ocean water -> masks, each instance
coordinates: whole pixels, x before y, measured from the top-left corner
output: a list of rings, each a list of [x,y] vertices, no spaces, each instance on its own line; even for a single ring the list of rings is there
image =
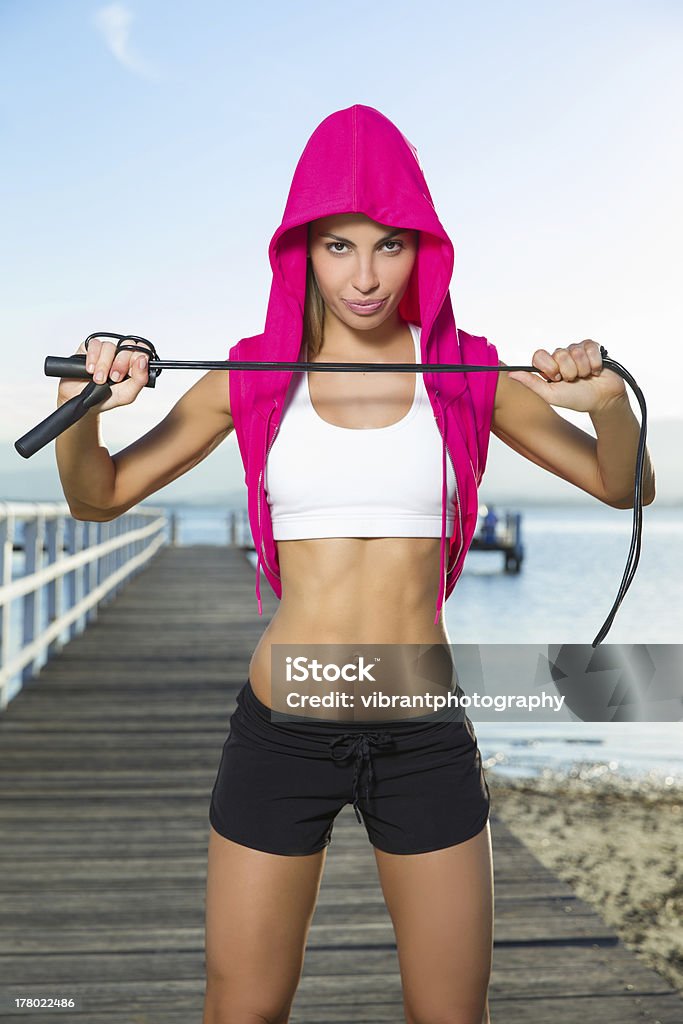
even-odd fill
[[[521,508],[524,561],[520,574],[502,573],[502,554],[470,550],[463,573],[446,606],[446,624],[452,643],[487,643],[591,644],[611,609],[622,579],[631,542],[632,512],[598,505],[594,508],[549,507]],[[471,713],[485,766],[507,776],[535,776],[548,769],[554,772],[580,771],[588,777],[617,774],[653,787],[683,785],[683,703],[680,722],[608,722],[534,723],[476,722],[476,711]],[[656,503],[643,508],[641,551],[635,575],[603,643],[628,644],[677,644],[683,641],[683,508],[657,508]]]
[[[534,643],[591,644],[611,609],[622,579],[631,542],[632,510],[619,510],[595,503],[596,507],[514,508],[522,513],[522,537],[525,550],[522,571],[518,574],[502,573],[502,553],[469,551],[463,573],[446,606],[447,629],[453,643]],[[683,639],[683,508],[657,508],[655,504],[643,508],[641,552],[636,573],[605,640],[609,643],[677,643]]]
[[[595,507],[545,506],[510,506],[510,510],[522,512],[523,567],[519,574],[505,574],[501,552],[469,551],[462,575],[446,605],[445,619],[452,644],[590,644],[610,611],[622,578],[631,541],[632,510],[616,510],[596,503]],[[564,771],[580,770],[597,775],[608,773],[661,786],[683,785],[683,722],[616,723],[564,722],[477,722],[476,709],[467,712],[474,724],[485,765],[505,775],[532,776],[547,770]],[[636,574],[604,642],[624,644],[676,644],[682,641],[683,603],[683,508],[659,508],[655,505],[644,507],[641,555]],[[180,516],[180,542],[184,544],[224,544],[229,536],[226,510],[214,507],[175,506]],[[19,642],[19,625],[16,607],[12,630],[14,644]],[[16,555],[16,576],[21,574],[22,555]]]

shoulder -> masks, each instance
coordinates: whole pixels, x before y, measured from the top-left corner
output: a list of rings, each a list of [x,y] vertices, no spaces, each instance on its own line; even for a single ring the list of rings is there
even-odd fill
[[[476,336],[458,328],[457,335],[463,363],[490,366],[499,363],[498,351],[495,345],[485,336]],[[491,374],[478,374],[482,379],[497,375]]]
[[[494,408],[494,412],[499,412],[503,408],[504,404],[509,404],[510,400],[510,385],[513,383],[505,372],[498,372],[495,393]],[[497,362],[499,366],[507,366],[507,364],[498,358]]]
[[[462,362],[466,364],[489,367],[499,365],[504,365],[499,358],[497,347],[485,336],[476,336],[458,328],[457,330]],[[487,421],[500,400],[499,395],[500,378],[508,376],[502,373],[489,371],[487,372],[472,372],[467,374],[468,385],[476,407],[480,406],[486,413]]]

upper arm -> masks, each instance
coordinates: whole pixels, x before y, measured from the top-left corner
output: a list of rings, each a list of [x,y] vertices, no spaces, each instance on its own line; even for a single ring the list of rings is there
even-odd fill
[[[213,451],[232,432],[233,424],[229,403],[229,371],[211,370],[199,379],[177,402],[162,421],[126,448],[112,456],[116,469],[112,501],[108,510],[109,518],[115,518],[194,467]]]
[[[499,372],[498,376],[492,425],[492,432],[511,448],[532,462],[578,487],[607,504],[612,504],[606,497],[599,470],[596,439],[558,414],[554,408],[520,382],[510,378],[506,372]],[[499,359],[500,366],[507,365]]]

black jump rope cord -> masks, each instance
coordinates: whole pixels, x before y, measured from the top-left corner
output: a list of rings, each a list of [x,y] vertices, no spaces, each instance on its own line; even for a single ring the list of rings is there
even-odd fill
[[[642,477],[647,431],[647,410],[643,393],[630,373],[621,364],[607,356],[607,349],[601,345],[600,350],[604,366],[619,374],[629,385],[635,394],[641,410],[641,423],[635,473],[632,538],[624,572],[616,599],[604,623],[591,644],[593,648],[599,645],[609,631],[618,609],[634,577],[640,556],[642,528]],[[89,335],[84,344],[86,349],[91,339],[97,337],[117,338],[117,350],[139,351],[138,345],[124,345],[124,341],[134,341],[149,346],[148,369],[155,379],[164,368],[181,369],[229,369],[231,365],[244,369],[256,369],[277,368],[298,371],[333,371],[386,372],[386,364],[348,363],[273,362],[233,360],[224,361],[161,361],[155,347],[148,339],[133,335],[123,335],[101,332]],[[462,364],[435,365],[425,364],[398,364],[391,364],[391,371],[422,372],[426,369],[434,369],[440,372],[506,372],[520,370],[540,372],[536,366],[481,366]]]

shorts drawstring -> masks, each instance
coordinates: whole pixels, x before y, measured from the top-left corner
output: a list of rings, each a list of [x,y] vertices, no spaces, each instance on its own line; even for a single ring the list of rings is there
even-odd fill
[[[386,731],[359,733],[350,732],[342,734],[330,743],[331,755],[333,759],[342,761],[355,754],[353,786],[353,805],[358,824],[362,823],[358,808],[358,792],[363,763],[367,759],[368,769],[368,779],[365,792],[366,800],[369,796],[369,784],[373,781],[374,774],[370,748],[372,744],[379,746],[386,745],[394,742],[394,736]],[[346,749],[342,748],[335,750],[337,744],[347,743]]]

